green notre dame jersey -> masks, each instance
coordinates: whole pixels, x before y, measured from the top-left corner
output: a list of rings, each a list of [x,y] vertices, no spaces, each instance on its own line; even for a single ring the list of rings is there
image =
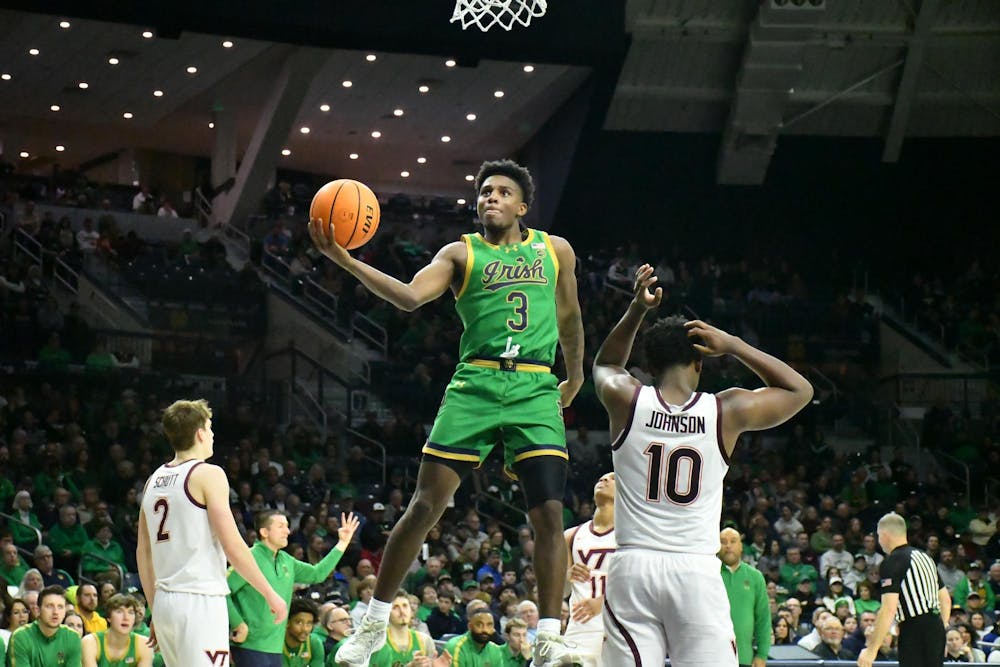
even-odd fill
[[[128,667],[137,663],[136,648],[136,639],[139,635],[134,632],[130,633],[128,646],[125,655],[118,659],[112,661],[108,656],[106,641],[106,637],[107,631],[99,631],[94,633],[98,643],[98,656],[97,663],[98,667]]]
[[[459,360],[512,358],[519,363],[537,363],[551,366],[554,361],[558,335],[556,311],[556,287],[559,264],[548,234],[528,228],[525,240],[515,244],[499,246],[487,242],[479,233],[462,235],[468,252],[465,277],[456,301],[456,309],[464,325],[459,352]]]
[[[372,655],[369,662],[370,667],[404,667],[413,660],[414,652],[425,650],[419,636],[415,630],[410,629],[408,633],[408,645],[395,646],[391,637],[387,637],[386,644]]]

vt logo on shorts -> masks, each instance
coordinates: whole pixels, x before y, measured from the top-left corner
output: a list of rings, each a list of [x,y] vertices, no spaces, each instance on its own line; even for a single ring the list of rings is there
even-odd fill
[[[229,663],[229,650],[221,650],[213,651],[205,650],[205,653],[211,662],[212,667],[228,667]]]

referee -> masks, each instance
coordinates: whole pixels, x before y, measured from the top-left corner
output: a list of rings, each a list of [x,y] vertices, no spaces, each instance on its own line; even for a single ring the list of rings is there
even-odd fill
[[[905,519],[892,511],[882,517],[878,524],[878,540],[887,555],[880,567],[882,591],[881,604],[873,631],[858,659],[859,667],[871,666],[894,617],[899,625],[899,667],[942,667],[943,661],[946,629],[950,618],[951,598],[940,578],[935,563],[923,552],[908,546]]]

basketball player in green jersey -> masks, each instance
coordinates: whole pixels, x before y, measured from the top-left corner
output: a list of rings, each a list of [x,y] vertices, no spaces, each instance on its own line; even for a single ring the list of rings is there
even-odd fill
[[[82,667],[151,667],[153,663],[153,651],[147,644],[143,636],[134,632],[139,604],[132,596],[116,594],[109,599],[106,606],[108,621],[108,629],[85,636],[81,643]]]
[[[391,601],[432,526],[439,520],[465,474],[482,463],[495,444],[503,443],[505,468],[520,479],[536,539],[535,568],[538,577],[540,614],[534,657],[537,667],[578,664],[579,659],[559,636],[566,548],[562,533],[562,503],[568,460],[561,409],[570,404],[583,383],[583,331],[575,277],[575,255],[567,240],[520,225],[533,200],[534,186],[529,171],[510,160],[483,163],[476,180],[477,210],[482,229],[440,249],[431,262],[406,284],[355,259],[321,232],[322,219],[310,221],[310,232],[316,247],[378,296],[409,312],[452,290],[463,326],[458,367],[448,386],[423,453],[415,494],[405,514],[392,530],[379,571],[374,596],[363,621],[337,653],[336,662],[343,667],[367,667],[371,654],[384,644]],[[559,384],[551,371],[557,343],[561,346],[568,378]]]

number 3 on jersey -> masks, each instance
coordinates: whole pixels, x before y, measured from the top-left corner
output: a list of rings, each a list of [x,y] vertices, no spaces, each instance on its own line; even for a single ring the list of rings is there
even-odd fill
[[[649,457],[646,498],[647,502],[659,502],[661,498],[661,487],[669,502],[679,505],[688,505],[696,500],[700,491],[702,464],[701,454],[694,448],[681,446],[673,449],[667,457],[665,475],[663,462],[665,445],[654,441],[646,449],[644,453]]]
[[[528,298],[525,293],[518,291],[510,291],[506,297],[506,302],[513,304],[517,304],[514,308],[514,313],[516,318],[508,318],[506,324],[510,330],[517,332],[524,331],[528,325]]]

